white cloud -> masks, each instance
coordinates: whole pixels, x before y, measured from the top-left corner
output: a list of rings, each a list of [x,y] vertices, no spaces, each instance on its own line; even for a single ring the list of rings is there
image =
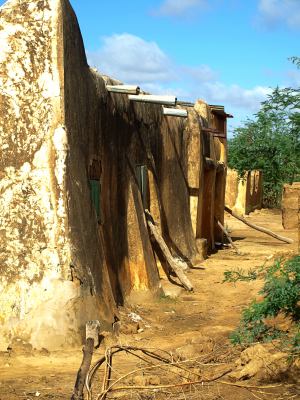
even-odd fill
[[[270,26],[281,24],[287,25],[292,28],[300,28],[300,0],[259,0],[259,4],[258,6],[260,17],[260,22],[261,22]]]
[[[260,86],[246,89],[236,84],[227,85],[219,80],[217,72],[206,65],[191,66],[183,65],[177,65],[155,42],[151,42],[130,34],[126,33],[103,38],[102,45],[98,51],[88,53],[88,62],[102,73],[118,79],[126,83],[139,84],[143,90],[156,94],[169,94],[176,95],[180,100],[193,101],[200,97],[211,104],[224,104],[228,112],[234,112],[236,117],[235,121],[239,121],[239,115],[250,115],[258,110],[261,102],[266,99],[270,89]]]
[[[208,6],[208,1],[206,0],[164,0],[164,1],[161,5],[156,13],[160,15],[175,16],[180,16],[196,9],[206,9]]]
[[[168,56],[155,42],[146,41],[139,37],[128,33],[118,34],[102,38],[102,45],[98,51],[92,52],[88,52],[88,60],[90,65],[97,67],[100,72],[111,76],[127,83],[132,83],[142,85],[145,90],[151,91],[160,92],[171,83],[177,83],[177,87],[181,80],[193,82],[205,82],[214,80],[218,74],[206,65],[192,66],[184,66],[176,65]],[[169,88],[169,91],[175,89]]]
[[[266,87],[260,86],[256,86],[252,88],[248,89],[242,88],[241,86],[234,84],[230,85],[226,85],[220,82],[214,82],[210,83],[205,83],[203,87],[203,92],[210,103],[218,103],[223,104],[230,108],[231,107],[243,109],[248,110],[249,114],[256,112],[259,108],[261,102],[265,100],[267,96],[271,91],[271,89]]]
[[[119,79],[128,83],[137,83],[165,82],[176,79],[175,73],[171,62],[167,55],[163,52],[155,42],[146,41],[139,37],[126,33],[118,35],[116,34],[112,36],[102,38],[103,43],[99,51],[92,52],[88,52],[88,59],[90,64],[98,67],[101,72]]]

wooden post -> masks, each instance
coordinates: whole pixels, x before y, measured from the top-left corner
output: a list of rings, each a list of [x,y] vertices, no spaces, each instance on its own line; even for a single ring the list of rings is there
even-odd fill
[[[225,211],[226,211],[231,215],[247,225],[252,228],[259,231],[264,233],[277,239],[286,243],[290,243],[289,244],[293,243],[293,240],[276,234],[273,232],[263,227],[258,226],[248,221],[243,217],[238,215],[232,211],[232,210],[225,206]]]
[[[73,393],[71,400],[84,400],[83,393],[86,377],[90,368],[91,363],[94,349],[94,347],[98,347],[99,343],[100,324],[98,320],[92,321],[87,322],[86,327],[86,341],[85,345],[83,349],[83,357],[81,365],[78,371]]]
[[[176,262],[173,257],[171,253],[164,240],[160,234],[159,230],[155,224],[151,215],[149,211],[145,209],[146,220],[151,233],[155,239],[161,250],[162,251],[167,262],[170,267],[174,272],[186,290],[193,291],[193,287],[189,280],[184,273],[181,265]]]

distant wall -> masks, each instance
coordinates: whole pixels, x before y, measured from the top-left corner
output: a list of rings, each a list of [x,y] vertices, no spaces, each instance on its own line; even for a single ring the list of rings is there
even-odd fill
[[[234,170],[228,169],[227,174],[226,188],[225,203],[228,207],[241,214],[248,214],[256,209],[262,209],[262,203],[263,189],[262,191],[263,176],[261,171],[249,171],[245,173],[243,177],[239,177],[238,172]]]
[[[282,222],[284,229],[294,229],[298,227],[299,223],[299,215],[300,211],[299,208],[300,186],[300,182],[296,182],[291,185],[287,184],[284,185],[282,199]]]

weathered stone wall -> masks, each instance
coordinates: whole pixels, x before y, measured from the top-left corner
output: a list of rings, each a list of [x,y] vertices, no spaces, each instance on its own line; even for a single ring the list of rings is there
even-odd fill
[[[262,209],[263,187],[263,176],[261,171],[257,171],[255,170],[246,172],[244,176],[240,178],[237,171],[235,170],[228,169],[227,176],[226,187],[226,191],[225,202],[227,206],[236,212],[243,215],[248,214],[256,209]]]
[[[86,320],[99,319],[107,330],[116,312],[116,304],[123,304],[127,297],[137,292],[151,293],[158,290],[160,285],[156,264],[161,254],[151,242],[145,219],[143,202],[136,173],[137,165],[146,166],[148,171],[148,206],[168,245],[174,255],[193,262],[202,258],[196,242],[206,237],[211,249],[218,234],[214,217],[223,220],[226,143],[203,131],[204,127],[217,126],[218,120],[204,102],[199,101],[194,109],[189,108],[188,120],[163,116],[161,105],[131,103],[126,95],[108,93],[104,84],[116,82],[89,68],[77,20],[68,0],[32,0],[22,4],[18,1],[11,0],[1,8],[0,35],[1,48],[0,131],[1,158],[0,163],[0,211],[1,231],[0,321],[1,331],[0,348],[5,348],[14,337],[20,337],[36,347],[56,348],[80,343]],[[96,179],[100,188],[100,215],[96,213],[91,194],[90,179]]]
[[[299,204],[300,192],[300,182],[295,182],[291,185],[287,184],[284,185],[282,199],[282,222],[284,229],[296,229],[299,225],[299,215],[300,211],[299,207],[300,203]]]

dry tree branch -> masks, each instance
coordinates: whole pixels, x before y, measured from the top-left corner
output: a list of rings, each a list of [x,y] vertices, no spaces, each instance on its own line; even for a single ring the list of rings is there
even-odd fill
[[[220,364],[204,363],[199,362],[195,359],[175,361],[172,354],[166,351],[162,351],[169,357],[162,356],[157,353],[159,349],[152,349],[129,346],[114,346],[106,350],[105,356],[99,359],[91,369],[86,380],[86,386],[88,393],[88,400],[92,400],[92,383],[96,372],[104,362],[106,363],[102,389],[102,392],[97,395],[96,400],[104,400],[108,393],[124,391],[133,391],[140,390],[157,391],[163,389],[170,389],[181,388],[182,392],[184,388],[197,389],[194,385],[211,386],[210,383],[217,381],[218,384],[227,385],[249,390],[256,398],[260,399],[258,395],[252,392],[251,389],[256,389],[260,390],[280,387],[282,384],[260,386],[252,385],[248,385],[219,380],[233,370],[231,368],[210,379],[203,379],[179,383],[161,385],[135,386],[115,386],[120,382],[130,376],[139,372],[160,368],[169,368],[169,372],[185,379],[190,378],[174,371],[174,368],[196,376],[201,377],[201,375],[188,367],[181,364],[192,363],[207,366],[221,365]],[[141,360],[146,363],[151,364],[144,367],[135,369],[119,377],[109,385],[110,377],[109,373],[112,371],[112,357],[119,352],[124,352]],[[160,361],[157,365],[149,359],[154,359]],[[146,357],[136,354],[137,351],[143,353]],[[260,393],[266,394],[264,391]]]
[[[118,387],[114,389],[110,390],[111,391],[132,390],[153,390],[163,388],[174,388],[179,387],[190,386],[198,384],[204,385],[205,383],[209,383],[217,380],[232,371],[232,369],[230,369],[217,376],[217,377],[206,380],[200,380],[188,382],[179,383],[175,384],[164,385],[146,386],[128,386]],[[98,399],[102,399],[101,397]]]

